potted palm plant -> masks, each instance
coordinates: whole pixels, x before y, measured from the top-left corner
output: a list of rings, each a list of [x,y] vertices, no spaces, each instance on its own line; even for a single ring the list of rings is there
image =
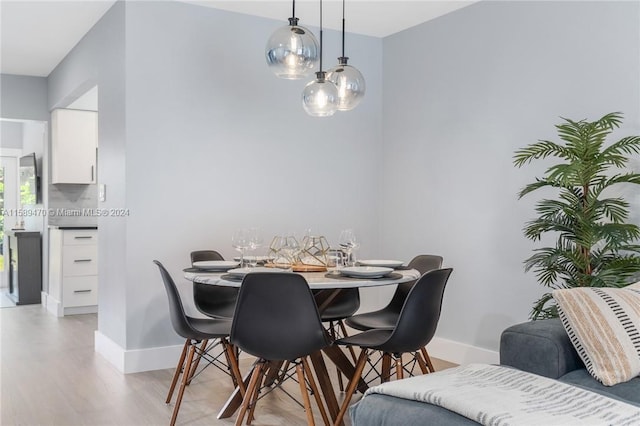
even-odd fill
[[[519,193],[519,199],[541,188],[552,188],[558,193],[555,199],[542,199],[536,203],[537,218],[527,222],[523,230],[526,238],[538,242],[543,234],[551,233],[555,238],[555,246],[534,249],[534,254],[525,260],[525,271],[533,270],[540,284],[551,289],[535,302],[530,315],[532,319],[552,318],[558,315],[551,293],[552,289],[579,287],[621,287],[627,285],[640,269],[640,229],[636,224],[626,223],[629,216],[629,203],[610,188],[625,184],[640,184],[640,174],[628,171],[619,171],[627,165],[631,155],[640,153],[640,136],[628,136],[605,147],[605,138],[622,123],[622,113],[610,113],[595,121],[562,119],[562,123],[556,126],[561,143],[542,140],[515,151],[514,163],[518,168],[533,161],[553,157],[562,161],[546,169],[545,176],[525,186]]]

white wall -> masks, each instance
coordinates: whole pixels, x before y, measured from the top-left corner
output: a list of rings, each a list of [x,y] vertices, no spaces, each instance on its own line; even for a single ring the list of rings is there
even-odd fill
[[[535,245],[523,237],[521,230],[525,222],[535,216],[533,206],[542,194],[532,194],[519,202],[516,192],[543,172],[543,164],[517,169],[511,164],[514,150],[541,139],[555,138],[555,127],[561,117],[594,120],[611,111],[624,111],[626,119],[623,130],[615,134],[640,134],[640,11],[638,2],[481,2],[384,39],[383,181],[379,207],[381,214],[381,245],[406,258],[416,251],[443,254],[446,265],[454,268],[445,296],[444,306],[437,336],[496,351],[501,331],[508,326],[527,319],[534,301],[543,291],[532,273],[524,274],[522,261],[532,254]]]
[[[125,91],[125,2],[117,2],[65,58],[48,77],[48,92],[49,110],[59,107],[66,107],[94,86],[99,86],[98,109],[100,113],[98,136],[99,141],[98,180],[108,186],[108,199],[99,207],[107,208],[124,206],[126,186],[125,173],[125,126],[126,120]],[[101,333],[121,348],[126,348],[126,289],[127,285],[125,269],[127,251],[126,242],[126,219],[98,218],[99,305],[98,326]]]
[[[284,23],[174,2],[118,2],[49,77],[49,107],[65,106],[96,83],[100,91],[100,182],[107,184],[107,201],[99,207],[128,207],[129,218],[100,218],[100,333],[120,348],[131,351],[179,343],[169,324],[165,295],[151,260],[161,259],[177,279],[192,249],[214,248],[231,258],[230,235],[237,226],[260,226],[267,236],[290,229],[299,232],[310,226],[334,240],[342,227],[356,226],[363,240],[362,255],[408,259],[419,253],[440,253],[455,270],[448,287],[438,337],[496,351],[500,330],[527,317],[533,300],[542,292],[532,275],[523,274],[522,263],[533,247],[521,234],[523,223],[533,215],[534,198],[517,201],[516,191],[544,170],[542,165],[516,171],[510,161],[514,150],[540,138],[553,138],[558,116],[592,119],[615,109],[626,112],[625,132],[639,134],[638,2],[482,2],[385,39],[350,36],[348,54],[367,77],[368,96],[357,110],[325,119],[307,118],[299,102],[304,83],[278,80],[265,68],[263,46],[270,33]],[[339,33],[327,31],[325,63],[332,64],[339,53]],[[190,285],[178,279],[187,298]],[[566,51],[577,52],[568,61]]]
[[[261,226],[267,240],[273,234],[290,230],[301,232],[308,226],[334,240],[342,227],[357,227],[363,241],[363,254],[375,254],[378,244],[376,196],[381,145],[381,39],[353,36],[350,40],[353,62],[366,74],[370,88],[364,103],[354,112],[322,120],[309,118],[302,110],[300,96],[306,81],[290,82],[276,79],[267,69],[264,59],[264,44],[272,31],[285,23],[173,2],[118,2],[49,76],[49,108],[65,107],[91,86],[99,85],[100,182],[107,185],[107,201],[99,207],[129,208],[131,216],[123,218],[108,217],[99,219],[99,350],[124,369],[121,351],[153,348],[180,343],[169,322],[166,297],[157,270],[150,261],[156,258],[164,262],[178,279],[192,249],[214,248],[231,258],[230,236],[235,227]],[[327,63],[333,64],[338,55],[339,34],[327,31]],[[191,298],[190,285],[181,282],[185,297]]]
[[[300,234],[308,226],[335,242],[341,228],[355,227],[363,238],[363,254],[377,254],[378,240],[377,196],[381,145],[381,40],[362,36],[349,37],[350,56],[367,77],[368,95],[357,110],[323,119],[308,117],[301,107],[301,91],[308,81],[280,81],[267,69],[263,49],[270,33],[286,23],[174,2],[127,3],[127,205],[131,212],[127,225],[127,347],[140,348],[179,342],[169,323],[164,292],[153,259],[161,260],[177,279],[188,264],[190,250],[212,248],[229,258],[235,255],[229,240],[235,227],[260,226],[267,241],[276,234],[290,229]],[[327,63],[334,64],[339,53],[339,34],[333,31],[325,33]],[[179,278],[185,297],[191,298],[190,285]]]
[[[47,79],[43,77],[22,76],[7,74],[0,74],[0,118],[5,118],[31,120],[48,121],[49,117],[47,106]]]
[[[0,147],[7,149],[22,149],[23,139],[23,123],[18,121],[14,121],[0,120]]]

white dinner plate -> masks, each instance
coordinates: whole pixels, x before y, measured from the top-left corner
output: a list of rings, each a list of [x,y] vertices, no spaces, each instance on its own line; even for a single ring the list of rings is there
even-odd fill
[[[389,273],[393,272],[393,268],[384,267],[364,266],[357,266],[353,267],[347,267],[340,269],[340,273],[346,276],[362,278],[377,278],[382,277],[389,274]]]
[[[193,262],[193,267],[204,270],[219,271],[227,271],[227,270],[238,266],[239,263],[235,261],[213,260],[211,261],[201,261]]]
[[[394,260],[390,260],[384,259],[385,260],[371,259],[366,260],[359,260],[358,263],[363,266],[371,266],[382,267],[395,268],[403,265],[403,261]]]
[[[278,268],[258,267],[245,267],[241,268],[237,268],[227,271],[228,274],[238,277],[244,277],[247,273],[266,272],[270,273],[281,272],[290,272],[287,270]]]

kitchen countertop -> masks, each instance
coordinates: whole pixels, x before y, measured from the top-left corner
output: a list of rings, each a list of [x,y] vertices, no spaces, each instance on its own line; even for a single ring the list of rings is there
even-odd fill
[[[71,230],[96,230],[99,228],[96,226],[80,226],[82,225],[77,226],[73,226],[69,225],[61,226],[49,225],[49,229]]]

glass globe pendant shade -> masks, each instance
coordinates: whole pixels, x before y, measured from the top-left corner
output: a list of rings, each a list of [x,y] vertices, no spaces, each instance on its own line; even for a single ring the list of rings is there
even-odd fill
[[[310,75],[312,71],[317,65],[319,56],[318,53],[318,43],[312,32],[305,28],[297,25],[298,18],[289,18],[290,25],[282,27],[275,31],[268,40],[265,50],[266,60],[269,67],[278,77],[286,79],[300,79]]]
[[[316,72],[317,78],[305,86],[302,96],[303,108],[309,115],[317,117],[323,117],[332,116],[337,109],[338,101],[338,89],[333,83],[325,79],[325,72]]]
[[[346,111],[354,109],[360,103],[364,96],[366,90],[364,77],[359,70],[354,67],[347,64],[347,58],[339,58],[340,63],[336,66],[327,72],[327,80],[333,82],[337,88],[338,92],[338,104],[337,109],[340,111]]]

